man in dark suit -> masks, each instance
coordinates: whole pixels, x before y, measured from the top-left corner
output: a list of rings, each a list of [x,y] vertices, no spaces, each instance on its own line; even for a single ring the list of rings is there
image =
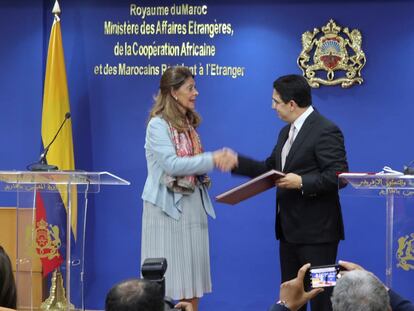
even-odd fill
[[[304,77],[297,75],[287,75],[279,78],[274,82],[273,101],[272,108],[276,110],[280,118],[288,124],[280,131],[276,146],[271,154],[263,163],[243,156],[238,155],[238,165],[232,173],[254,177],[272,169],[283,171],[287,175],[277,181],[276,218],[276,236],[280,241],[280,255],[282,282],[292,279],[302,265],[309,262],[314,266],[334,263],[336,259],[339,240],[344,239],[344,229],[338,193],[338,172],[346,172],[348,168],[342,132],[336,125],[318,113],[312,106],[311,89]],[[331,310],[329,297],[332,291],[326,290],[311,301],[312,309],[320,311]]]

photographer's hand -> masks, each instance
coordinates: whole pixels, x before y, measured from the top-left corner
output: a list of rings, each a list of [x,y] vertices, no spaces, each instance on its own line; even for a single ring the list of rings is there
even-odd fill
[[[188,302],[180,301],[182,302],[180,302],[173,307],[176,309],[178,309],[186,311],[193,311],[192,304]]]
[[[341,275],[342,275],[348,272],[346,271],[358,270],[365,270],[363,267],[355,263],[347,261],[341,260],[338,261],[338,262],[340,266],[344,268],[345,270],[345,271],[341,271]],[[389,289],[384,283],[384,287],[385,287],[388,292],[389,290]]]
[[[338,262],[340,266],[341,266],[347,270],[345,271],[360,270],[366,270],[361,266],[352,262],[345,261],[341,260],[338,261]]]
[[[296,278],[286,282],[282,283],[280,287],[280,299],[285,305],[288,308],[292,311],[297,311],[301,307],[308,301],[316,296],[324,290],[322,288],[314,289],[308,292],[305,292],[304,287],[304,280],[306,273],[310,266],[309,263],[301,267],[299,270]]]

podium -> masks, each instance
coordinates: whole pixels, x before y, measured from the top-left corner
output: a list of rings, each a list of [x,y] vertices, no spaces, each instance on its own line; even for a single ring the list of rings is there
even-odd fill
[[[7,192],[13,192],[17,193],[16,216],[17,223],[16,234],[16,268],[15,275],[18,295],[17,300],[17,310],[84,310],[84,287],[85,283],[84,270],[86,219],[89,193],[99,193],[101,185],[129,185],[129,182],[108,172],[62,171],[36,172],[26,171],[0,171],[0,191]],[[49,285],[38,276],[36,283],[35,274],[45,273],[45,267],[56,267],[49,276],[53,274]],[[35,300],[38,295],[48,297],[47,301],[41,305]],[[77,231],[73,232],[73,223],[77,224]],[[73,220],[72,216],[77,212],[78,216]]]
[[[386,217],[385,252],[385,268],[386,286],[393,288],[404,285],[409,285],[412,289],[412,281],[414,274],[414,176],[389,173],[381,174],[359,173],[344,173],[339,175],[339,183],[346,182],[352,195],[359,197],[381,197],[385,202]],[[396,273],[403,276],[398,279],[400,283],[392,284]],[[397,236],[394,235],[396,225],[400,226]],[[411,288],[408,295],[412,296]],[[406,295],[406,298],[414,299]],[[396,208],[399,213],[396,213]]]

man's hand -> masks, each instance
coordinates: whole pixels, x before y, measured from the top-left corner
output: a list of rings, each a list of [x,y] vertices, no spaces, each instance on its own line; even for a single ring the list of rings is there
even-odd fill
[[[296,278],[286,282],[282,283],[280,287],[280,300],[285,302],[286,306],[292,311],[296,311],[311,299],[318,295],[319,293],[323,292],[323,288],[314,289],[308,292],[305,292],[303,282],[307,271],[311,264],[308,263],[301,267],[299,270]]]
[[[338,261],[338,262],[340,266],[341,266],[347,270],[347,271],[358,270],[366,270],[361,266],[359,265],[354,263],[341,260]]]
[[[302,177],[296,174],[292,173],[288,173],[283,177],[279,179],[275,182],[276,186],[280,188],[291,189],[301,189],[302,185]]]
[[[173,307],[176,309],[187,311],[193,311],[193,308],[191,303],[190,302],[186,302],[182,301],[180,302]]]
[[[215,151],[213,154],[213,158],[215,166],[219,169],[224,172],[227,172],[231,170],[238,165],[238,158],[237,153],[236,153],[232,150],[228,148],[223,148],[223,149]]]
[[[338,261],[338,262],[340,266],[344,268],[347,271],[342,271],[341,274],[341,275],[346,273],[348,271],[357,270],[365,270],[363,267],[355,263],[345,261],[341,260]],[[388,292],[389,288],[384,284],[384,286]]]

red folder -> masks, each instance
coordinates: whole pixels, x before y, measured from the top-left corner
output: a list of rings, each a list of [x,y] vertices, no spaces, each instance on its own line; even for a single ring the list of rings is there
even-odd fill
[[[250,180],[249,181],[227,191],[219,195],[215,198],[217,202],[225,203],[233,205],[238,203],[242,201],[265,191],[275,186],[275,181],[286,175],[282,172],[274,170],[271,170]]]

